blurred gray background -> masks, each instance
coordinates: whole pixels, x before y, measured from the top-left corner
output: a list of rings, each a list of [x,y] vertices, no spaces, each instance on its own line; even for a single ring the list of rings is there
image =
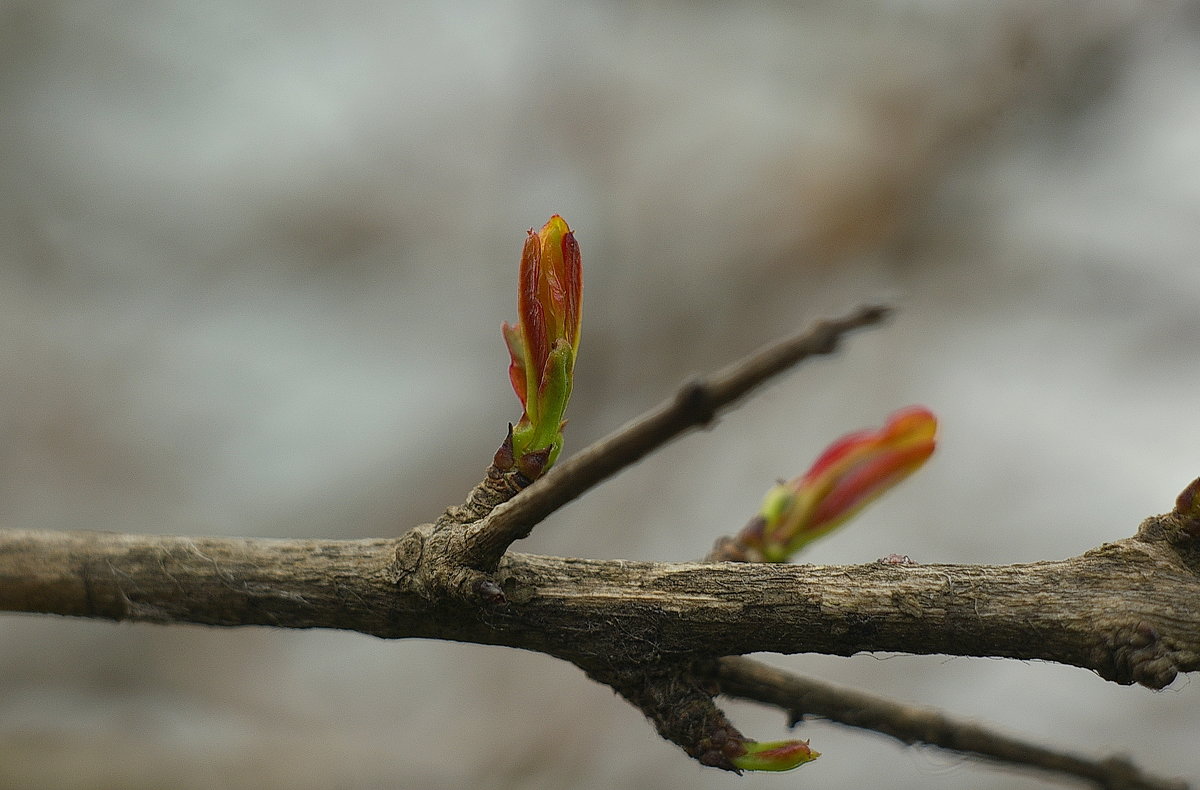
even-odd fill
[[[524,231],[559,211],[577,229],[586,268],[585,329],[566,452],[582,447],[667,396],[682,382],[828,313],[882,298],[899,305],[897,319],[779,382],[705,432],[689,436],[553,516],[521,550],[590,557],[689,560],[744,523],[774,479],[799,474],[827,441],[912,402],[931,406],[943,423],[940,451],[922,473],[800,559],[855,564],[898,551],[921,561],[1006,563],[1062,558],[1131,533],[1200,472],[1200,315],[1200,3],[1156,2],[575,3],[54,2],[0,3],[0,527],[325,537],[391,536],[455,503],[478,478],[519,407],[508,385],[500,321],[515,320],[515,273]],[[1044,780],[817,722],[797,730],[826,756],[793,775],[734,777],[695,765],[606,689],[547,656],[451,643],[386,642],[355,634],[141,626],[0,615],[0,786],[18,788],[777,788],[1038,788]],[[1164,774],[1200,776],[1195,740],[1200,685],[1186,677],[1161,694],[1106,683],[1084,671],[1047,664],[961,658],[769,656],[773,664],[990,722],[1039,742],[1097,755],[1123,751]],[[730,703],[731,716],[753,738],[787,737],[779,712]]]

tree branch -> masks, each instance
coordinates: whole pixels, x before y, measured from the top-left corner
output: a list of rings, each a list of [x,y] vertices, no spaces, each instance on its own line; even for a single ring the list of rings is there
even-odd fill
[[[717,676],[723,694],[768,704],[788,711],[793,725],[807,716],[816,716],[853,727],[871,730],[890,736],[906,744],[922,743],[1007,764],[1024,766],[1089,781],[1106,790],[1185,790],[1183,781],[1165,779],[1144,773],[1128,760],[1118,757],[1097,760],[1058,751],[1001,734],[990,728],[954,719],[932,709],[902,704],[884,698],[802,677],[741,657],[726,657],[718,662]]]
[[[1185,784],[1144,774],[1130,761],[1116,756],[1097,761],[1008,736],[988,727],[955,719],[933,710],[902,704],[892,700],[790,673],[745,657],[724,657],[711,666],[722,694],[779,707],[789,714],[789,726],[794,726],[808,716],[817,716],[856,728],[876,731],[907,744],[922,743],[968,755],[1087,780],[1106,790],[1180,790]],[[719,539],[705,560],[709,562],[747,562],[747,552],[738,535]],[[898,563],[880,560],[884,564],[911,564],[907,557]],[[1180,495],[1180,504],[1189,501],[1187,491]]]
[[[464,547],[466,564],[484,571],[491,571],[512,543],[527,536],[537,523],[603,480],[629,466],[691,428],[711,423],[718,411],[729,406],[761,384],[811,356],[833,353],[843,335],[853,330],[879,323],[888,315],[889,309],[879,305],[862,307],[845,317],[823,321],[794,336],[771,344],[706,379],[692,380],[673,398],[568,459],[557,464],[534,485],[495,510],[466,536]]]
[[[401,540],[325,541],[123,535],[94,532],[0,532],[0,609],[125,620],[354,630],[386,638],[431,637],[535,649],[572,660],[602,656],[615,663],[643,663],[661,656],[710,657],[756,652],[850,654],[871,651],[1042,659],[1090,669],[1114,682],[1164,688],[1179,672],[1200,670],[1200,584],[1192,538],[1179,532],[1177,520],[1170,515],[1148,520],[1137,537],[1109,544],[1068,560],[1004,566],[956,565],[888,565],[826,566],[735,563],[657,563],[506,555],[495,577],[509,602],[482,619],[470,602],[448,598],[423,544],[429,532],[417,529]],[[1166,536],[1182,537],[1189,545],[1178,548]]]
[[[743,739],[710,701],[718,690],[893,735],[1087,778],[1105,787],[1178,787],[1113,759],[1099,763],[1056,753],[904,706],[788,675],[732,656],[753,652],[849,654],[875,650],[1051,660],[1094,670],[1107,679],[1162,689],[1180,672],[1200,669],[1200,612],[1188,605],[1200,591],[1200,480],[1181,493],[1175,512],[1146,520],[1136,535],[1065,561],[1003,566],[885,564],[817,566],[717,563],[650,563],[569,559],[503,553],[545,515],[682,432],[702,423],[769,377],[812,354],[829,353],[844,332],[881,320],[884,308],[867,308],[772,346],[709,379],[686,386],[677,398],[560,465],[523,493],[528,479],[493,468],[465,503],[395,539],[347,541],[147,536],[91,532],[0,531],[0,609],[146,622],[355,630],[385,638],[424,637],[520,647],[568,659],[645,711],[661,732],[702,762],[732,770]]]

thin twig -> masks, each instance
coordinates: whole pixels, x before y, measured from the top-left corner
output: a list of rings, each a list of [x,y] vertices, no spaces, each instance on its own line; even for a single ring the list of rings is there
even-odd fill
[[[1130,761],[1117,757],[1095,760],[1051,749],[1004,735],[983,726],[956,720],[930,709],[901,704],[887,699],[797,676],[753,660],[739,657],[727,657],[719,660],[717,672],[722,694],[768,704],[788,711],[794,724],[806,716],[817,716],[842,724],[885,734],[906,744],[923,743],[1012,765],[1020,765],[1086,780],[1105,790],[1187,790],[1186,782],[1144,774]]]
[[[706,379],[696,379],[683,386],[677,396],[556,466],[538,482],[492,512],[465,539],[467,565],[491,571],[512,543],[527,536],[534,526],[550,514],[610,476],[631,465],[687,430],[710,423],[721,409],[727,407],[764,382],[809,357],[834,352],[842,336],[855,329],[879,323],[889,314],[889,307],[867,305],[844,317],[820,322],[802,333],[769,345]]]

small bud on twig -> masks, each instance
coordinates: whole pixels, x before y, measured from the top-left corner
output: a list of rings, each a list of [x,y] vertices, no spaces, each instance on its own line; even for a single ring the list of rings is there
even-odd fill
[[[737,541],[748,550],[759,553],[768,562],[783,562],[807,543],[829,532],[858,513],[862,508],[920,468],[934,451],[937,420],[929,410],[918,405],[892,413],[882,429],[861,431],[842,437],[827,448],[805,475],[778,485],[768,492],[758,513],[739,534]]]
[[[518,296],[519,322],[515,325],[503,324],[503,333],[511,358],[509,373],[512,385],[524,408],[524,413],[497,455],[497,466],[503,462],[516,467],[531,480],[536,479],[555,462],[562,446],[563,415],[571,393],[574,366],[579,344],[581,321],[582,273],[579,247],[569,226],[559,215],[553,215],[537,234],[531,228],[521,256]]]
[[[765,742],[745,741],[741,744],[746,750],[742,755],[732,757],[731,762],[738,770],[769,771],[787,771],[818,758],[821,754],[810,749],[807,741],[788,740],[784,741]]]

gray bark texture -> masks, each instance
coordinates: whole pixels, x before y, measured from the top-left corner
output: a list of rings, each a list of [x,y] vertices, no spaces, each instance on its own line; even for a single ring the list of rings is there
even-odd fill
[[[536,556],[507,550],[547,514],[684,431],[702,424],[775,373],[811,355],[832,352],[842,333],[880,320],[887,311],[870,307],[764,349],[710,379],[687,383],[677,397],[551,470],[536,483],[493,466],[464,503],[398,537],[360,540],[268,539],[117,534],[113,532],[0,530],[0,610],[138,622],[351,630],[387,639],[426,638],[515,647],[566,659],[637,706],[665,737],[705,764],[732,770],[743,737],[711,701],[719,693],[775,705],[796,721],[809,714],[1014,765],[1033,766],[1109,788],[1179,788],[1179,782],[1147,776],[1123,759],[1095,760],[1064,754],[931,713],[781,673],[738,656],[754,652],[848,654],[870,651],[1039,659],[1090,669],[1106,680],[1161,689],[1200,666],[1200,480],[1185,489],[1171,513],[1146,519],[1134,535],[1066,560],[1004,566],[921,564],[889,558],[863,565],[825,566],[717,561],[738,554],[724,538],[705,562],[662,563]]]
[[[506,554],[493,577],[505,600],[494,605],[471,594],[476,577],[451,560],[449,531],[422,525],[401,538],[344,541],[156,536],[92,532],[0,531],[0,609],[141,622],[353,630],[383,638],[434,638],[532,649],[579,663],[640,664],[672,657],[713,657],[759,652],[849,654],[877,651],[1049,660],[1093,670],[1106,680],[1163,689],[1180,673],[1200,669],[1200,586],[1195,543],[1178,514],[1147,519],[1136,537],[1111,543],[1068,560],[1004,566],[883,564],[828,566],[741,563],[657,563]]]

